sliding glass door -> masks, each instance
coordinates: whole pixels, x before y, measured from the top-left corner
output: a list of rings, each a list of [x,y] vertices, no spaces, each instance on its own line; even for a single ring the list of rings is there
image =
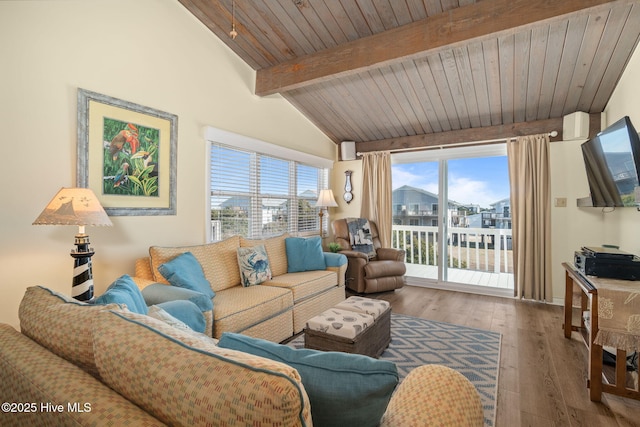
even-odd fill
[[[455,285],[483,287],[494,289],[513,289],[509,184],[506,150],[503,144],[479,147],[449,149],[393,154],[394,245],[407,251],[407,275],[418,282],[423,281],[448,286]]]
[[[439,279],[438,266],[440,257],[438,249],[438,241],[440,217],[439,199],[440,165],[438,161],[424,162],[403,164],[401,167],[394,165],[392,169],[394,186],[393,193],[393,246],[405,249],[407,253],[407,276],[431,279]],[[396,186],[397,181],[402,184]]]

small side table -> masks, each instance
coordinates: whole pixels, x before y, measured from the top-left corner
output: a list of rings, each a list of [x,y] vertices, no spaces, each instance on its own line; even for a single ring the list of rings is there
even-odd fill
[[[591,401],[600,401],[603,392],[640,400],[640,390],[626,387],[626,351],[617,348],[616,355],[616,360],[623,363],[616,363],[614,383],[608,383],[603,376],[603,351],[602,346],[595,343],[595,339],[599,330],[598,301],[598,288],[606,286],[615,279],[592,278],[588,280],[580,274],[572,264],[561,263],[565,270],[565,284],[564,323],[563,327],[565,338],[571,338],[572,330],[580,333],[588,350],[588,373],[587,388],[588,386]],[[573,301],[573,293],[575,285],[581,290],[581,306],[580,325],[575,327],[572,323]],[[583,315],[587,310],[591,316],[587,324]]]

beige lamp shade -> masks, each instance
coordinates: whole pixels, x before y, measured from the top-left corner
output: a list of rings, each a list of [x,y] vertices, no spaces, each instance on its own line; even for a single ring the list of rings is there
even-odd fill
[[[333,193],[331,189],[324,189],[320,191],[318,199],[316,203],[316,207],[322,208],[329,207],[336,207],[338,206],[335,200]]]
[[[53,198],[33,223],[33,225],[67,225],[90,226],[111,226],[112,223],[92,190],[87,188],[62,188]]]

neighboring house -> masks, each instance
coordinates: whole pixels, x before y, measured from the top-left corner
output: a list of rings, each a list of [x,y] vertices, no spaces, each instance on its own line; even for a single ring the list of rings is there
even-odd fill
[[[490,210],[471,215],[468,219],[469,228],[487,228],[510,229],[512,228],[511,221],[510,198],[505,198],[490,205]]]
[[[261,223],[263,226],[270,223],[281,220],[287,217],[287,200],[280,198],[264,198],[261,202],[261,215],[262,219]],[[227,208],[237,212],[238,211],[243,212],[244,216],[248,218],[250,211],[250,206],[251,202],[250,197],[240,196],[234,196],[229,198],[220,204],[221,209]]]
[[[313,201],[312,203],[310,202],[314,207],[316,203],[318,198],[318,194],[316,191],[310,190],[306,190],[300,194],[299,193],[298,198],[308,199],[312,199]]]
[[[393,191],[392,195],[393,211],[393,225],[426,226],[438,226],[438,195],[425,190],[405,185]],[[449,227],[474,228],[511,229],[510,198],[505,198],[490,205],[490,209],[483,211],[479,205],[464,205],[450,200],[448,207]],[[458,241],[458,234],[454,234],[452,244],[456,245]],[[511,249],[511,238],[510,235],[507,239],[507,249]],[[494,238],[490,237],[489,245],[494,246]]]
[[[262,211],[262,224],[265,225],[271,222],[280,221],[288,216],[288,204],[286,198],[262,198],[261,203]],[[248,217],[250,209],[250,197],[246,196],[232,196],[220,204],[221,209],[230,208],[236,211],[244,211]],[[311,190],[306,190],[298,196],[298,200],[306,200],[310,207],[314,208],[317,201],[317,193]]]
[[[438,195],[425,190],[406,185],[392,191],[393,213],[394,225],[427,226],[438,226]],[[490,209],[484,212],[478,204],[465,205],[453,201],[449,202],[448,207],[450,222],[449,227],[511,229],[510,198],[505,198],[490,205]]]
[[[504,229],[512,229],[511,220],[510,198],[506,198],[501,200],[490,205],[492,213],[484,218],[483,219],[483,227],[495,228]]]
[[[249,229],[249,218],[251,214],[251,196],[232,196],[220,203],[219,207],[212,206],[211,231],[212,240],[220,240],[231,234],[241,233],[247,233]],[[268,234],[277,234],[287,231],[290,216],[288,199],[275,197],[271,198],[263,197],[260,202],[262,207],[253,215],[259,215],[262,231]],[[315,207],[317,200],[317,191],[307,190],[298,195],[298,210],[296,214],[299,230],[303,231],[317,227],[318,216]]]
[[[406,185],[400,187],[392,192],[393,215],[393,221],[395,225],[423,226],[438,226],[438,221],[440,209],[438,203],[438,195],[425,190]],[[449,201],[448,206],[448,210],[450,221],[449,226],[456,227],[467,227],[467,222],[468,208],[459,203],[453,201]]]

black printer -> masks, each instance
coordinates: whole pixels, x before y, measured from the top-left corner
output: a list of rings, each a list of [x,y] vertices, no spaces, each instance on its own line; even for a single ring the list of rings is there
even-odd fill
[[[628,280],[640,280],[640,258],[636,255],[625,252],[615,248],[605,247],[584,247],[579,251],[575,251],[574,262],[575,266],[582,274],[606,278],[610,278]]]

